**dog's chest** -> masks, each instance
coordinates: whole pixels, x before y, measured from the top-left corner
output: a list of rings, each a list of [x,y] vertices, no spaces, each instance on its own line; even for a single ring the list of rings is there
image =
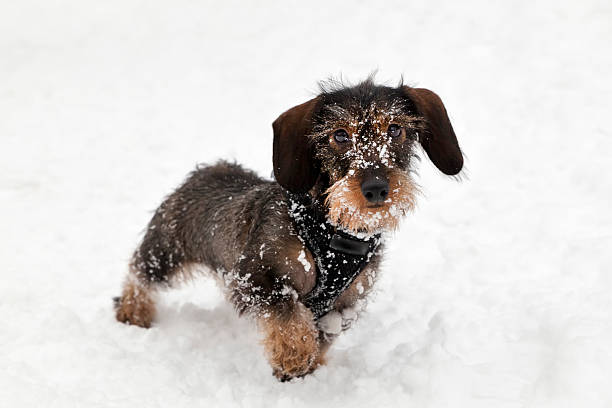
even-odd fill
[[[380,244],[380,236],[376,235],[364,238],[355,237],[337,229],[329,223],[323,214],[319,214],[314,206],[310,204],[307,197],[303,196],[289,195],[289,213],[299,236],[314,258],[316,267],[316,283],[313,289],[305,296],[304,303],[312,312],[316,320],[332,309],[335,301],[351,284],[369,262]]]

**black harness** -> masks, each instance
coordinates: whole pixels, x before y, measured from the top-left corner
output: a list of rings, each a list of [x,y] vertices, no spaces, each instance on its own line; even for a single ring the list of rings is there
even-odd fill
[[[366,239],[362,239],[340,230],[330,224],[325,214],[308,194],[294,194],[287,191],[287,199],[289,207],[289,214],[293,221],[298,234],[302,241],[311,252],[315,260],[317,270],[316,283],[314,287],[304,298],[304,304],[310,309],[317,320],[331,310],[335,301],[350,285],[359,274],[375,252],[380,243],[380,234],[373,235]]]

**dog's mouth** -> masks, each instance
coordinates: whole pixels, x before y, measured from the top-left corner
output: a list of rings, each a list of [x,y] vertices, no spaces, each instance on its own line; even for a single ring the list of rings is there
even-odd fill
[[[384,204],[369,204],[371,205],[367,205],[366,208],[371,209],[376,209],[384,207]]]

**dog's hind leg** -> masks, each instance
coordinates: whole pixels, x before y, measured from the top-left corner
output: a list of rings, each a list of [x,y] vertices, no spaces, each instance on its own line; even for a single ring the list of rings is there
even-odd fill
[[[147,284],[136,277],[136,274],[130,270],[130,272],[123,286],[122,296],[113,298],[116,315],[116,319],[121,322],[146,328],[149,328],[155,315],[155,301],[157,289],[155,285]]]
[[[185,256],[182,248],[179,242],[175,241],[171,244],[166,235],[155,229],[149,229],[140,246],[133,255],[128,275],[123,286],[122,295],[114,299],[116,317],[118,321],[147,328],[150,327],[155,315],[155,302],[158,290],[168,286],[172,279],[176,275],[183,269]]]

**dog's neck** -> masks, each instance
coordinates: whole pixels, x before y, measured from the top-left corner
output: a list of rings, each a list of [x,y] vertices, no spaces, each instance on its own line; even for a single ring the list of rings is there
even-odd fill
[[[350,285],[375,253],[380,243],[380,234],[359,237],[339,229],[330,223],[327,217],[324,205],[307,193],[299,194],[286,192],[289,214],[294,223],[295,230],[302,241],[311,252],[316,263],[317,271],[316,285],[306,296],[304,303],[313,312],[314,318],[318,319],[332,309],[335,301]]]

